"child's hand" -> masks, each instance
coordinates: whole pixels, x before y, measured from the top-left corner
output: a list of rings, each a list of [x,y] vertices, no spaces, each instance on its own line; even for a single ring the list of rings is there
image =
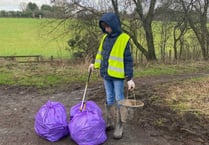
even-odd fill
[[[135,84],[133,80],[132,79],[127,82],[128,86],[128,90],[133,91],[135,88]]]
[[[94,69],[94,65],[95,64],[91,63],[88,68],[88,72],[92,71],[92,73]]]

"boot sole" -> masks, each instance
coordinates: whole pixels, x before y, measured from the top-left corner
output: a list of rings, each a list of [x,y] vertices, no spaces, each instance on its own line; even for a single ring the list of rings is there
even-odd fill
[[[122,139],[123,135],[123,132],[121,136],[114,136],[112,137],[116,140]]]

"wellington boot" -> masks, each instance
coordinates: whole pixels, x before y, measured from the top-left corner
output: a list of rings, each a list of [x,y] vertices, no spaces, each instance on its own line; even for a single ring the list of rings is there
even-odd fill
[[[106,125],[106,129],[107,131],[115,129],[114,128],[114,120],[113,122],[114,118],[114,111],[115,113],[114,108],[116,106],[112,105],[109,105],[105,104],[105,108],[106,112],[105,117]]]
[[[123,135],[123,125],[121,119],[121,112],[119,107],[117,107],[116,112],[116,122],[115,129],[113,135],[114,139],[121,139]]]

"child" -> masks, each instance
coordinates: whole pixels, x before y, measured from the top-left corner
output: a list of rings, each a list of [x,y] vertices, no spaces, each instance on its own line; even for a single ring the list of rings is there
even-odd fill
[[[114,133],[113,135],[116,140],[122,138],[123,132],[123,128],[121,119],[121,115],[120,106],[118,103],[119,101],[124,99],[124,80],[127,80],[128,88],[129,90],[133,90],[135,88],[135,84],[132,79],[133,75],[133,60],[131,55],[129,42],[130,36],[127,34],[122,32],[121,27],[120,21],[117,15],[113,13],[106,13],[100,18],[99,25],[103,32],[105,33],[102,39],[97,53],[96,58],[94,63],[90,64],[89,71],[95,68],[100,69],[100,74],[104,81],[105,90],[106,94],[106,121],[107,129],[112,128],[114,124],[110,109],[114,106],[116,102],[116,123],[114,129]]]

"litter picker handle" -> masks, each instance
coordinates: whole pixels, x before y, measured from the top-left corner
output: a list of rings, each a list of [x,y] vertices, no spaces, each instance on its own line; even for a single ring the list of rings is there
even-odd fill
[[[83,109],[83,107],[85,103],[84,104],[85,99],[88,86],[91,74],[92,70],[90,69],[88,76],[88,77],[84,91],[84,92],[81,104],[80,109],[81,112]]]
[[[90,69],[88,75],[87,83],[89,83],[91,74],[92,73],[92,69]]]

